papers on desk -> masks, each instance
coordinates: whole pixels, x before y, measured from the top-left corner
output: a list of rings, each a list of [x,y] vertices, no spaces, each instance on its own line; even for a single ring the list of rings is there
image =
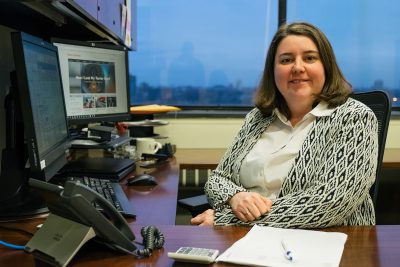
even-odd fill
[[[286,229],[259,226],[255,225],[244,237],[235,243],[216,259],[216,261],[227,262],[251,266],[266,266],[270,267],[285,266],[319,266],[334,267],[339,266],[345,243],[347,239],[347,235],[343,233],[314,231],[308,230]],[[289,260],[285,254],[284,245],[293,254],[293,260]],[[281,244],[283,240],[284,246]]]
[[[147,114],[162,113],[182,110],[179,108],[174,106],[160,105],[154,104],[152,105],[134,106],[130,107],[130,113],[133,114]]]

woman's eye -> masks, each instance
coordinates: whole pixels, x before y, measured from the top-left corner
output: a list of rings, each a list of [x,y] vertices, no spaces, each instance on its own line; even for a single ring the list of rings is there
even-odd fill
[[[281,64],[288,64],[292,62],[292,59],[290,58],[281,58],[280,61]]]
[[[314,62],[319,59],[318,58],[318,57],[313,55],[310,55],[306,56],[304,60],[306,61],[304,62]]]

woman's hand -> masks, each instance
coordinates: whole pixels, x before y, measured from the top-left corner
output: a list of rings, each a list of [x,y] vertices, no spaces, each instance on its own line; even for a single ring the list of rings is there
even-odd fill
[[[209,209],[191,219],[190,223],[193,225],[206,226],[210,226],[214,225],[214,211],[213,209]]]
[[[252,192],[239,192],[232,197],[228,202],[231,207],[233,212],[237,218],[244,222],[253,221],[259,218],[270,210],[273,202],[269,199],[263,196],[258,193]]]

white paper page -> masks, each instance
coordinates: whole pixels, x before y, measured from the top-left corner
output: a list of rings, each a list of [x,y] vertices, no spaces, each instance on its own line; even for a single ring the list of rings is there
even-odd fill
[[[319,266],[334,267],[339,266],[340,261],[347,235],[342,233],[291,229],[285,229],[269,227],[262,227],[256,225],[248,232],[246,236],[239,240],[218,257],[216,261],[223,261],[246,265],[275,267],[276,266]],[[284,250],[282,244],[282,239],[288,247],[293,253],[293,261],[289,261],[285,256]]]

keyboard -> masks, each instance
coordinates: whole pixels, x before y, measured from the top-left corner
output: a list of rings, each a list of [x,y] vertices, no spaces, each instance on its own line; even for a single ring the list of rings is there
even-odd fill
[[[134,210],[124,192],[120,184],[114,180],[84,176],[85,177],[76,177],[70,176],[66,177],[65,181],[78,181],[83,184],[95,191],[101,195],[113,205],[116,209],[118,211],[124,216],[129,217],[135,218],[136,216]],[[94,204],[97,209],[101,211],[102,209],[98,204]]]

